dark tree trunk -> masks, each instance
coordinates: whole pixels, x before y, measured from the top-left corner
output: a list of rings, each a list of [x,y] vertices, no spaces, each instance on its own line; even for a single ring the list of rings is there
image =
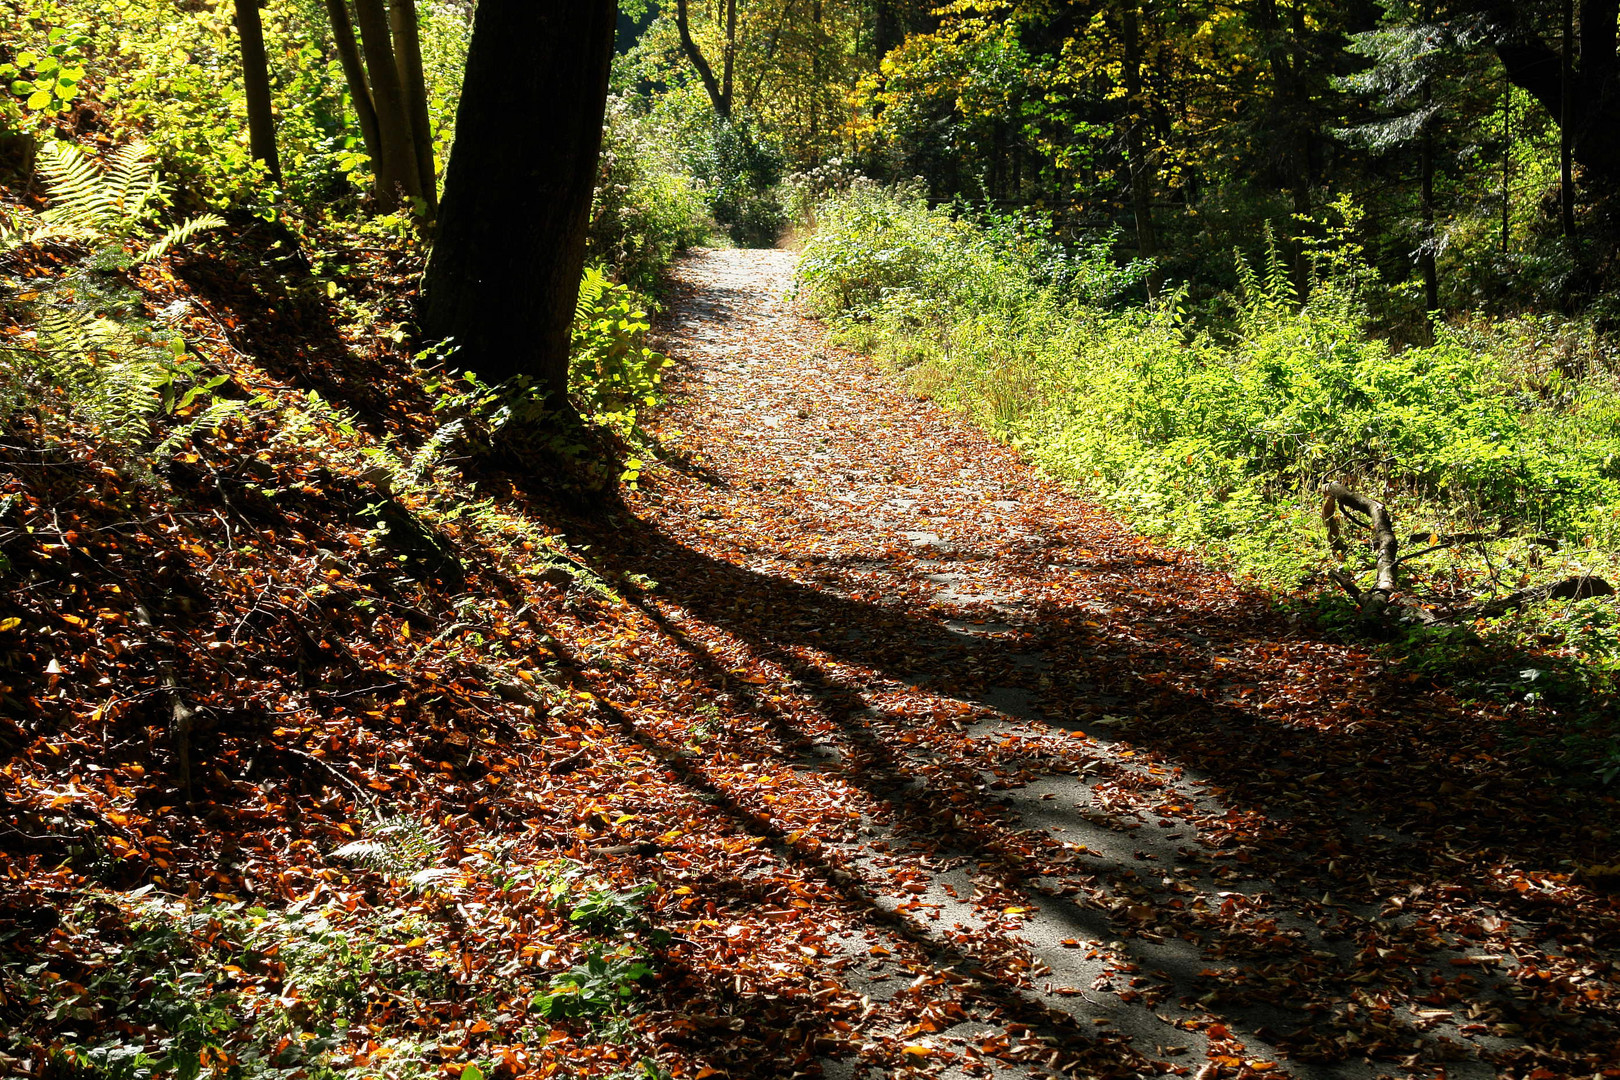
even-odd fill
[[[411,131],[413,151],[421,196],[425,200],[427,216],[430,220],[437,211],[437,179],[435,169],[431,125],[421,52],[418,22],[415,0],[390,0],[389,12],[396,64]]]
[[[234,0],[235,18],[239,37],[249,129],[250,151],[255,158],[265,164],[271,177],[279,183],[281,178],[272,107],[270,82],[261,21],[257,0]]]
[[[586,234],[600,146],[616,20],[616,0],[482,0],[477,7],[457,121],[457,138],[447,166],[437,238],[426,271],[421,326],[428,339],[453,338],[460,347],[459,362],[492,383],[529,375],[556,408],[565,410],[571,327],[585,255]],[[522,137],[513,135],[513,116],[524,118]]]
[[[1503,97],[1503,121],[1502,176],[1500,235],[1500,251],[1503,256],[1507,255],[1510,245],[1512,157],[1513,140],[1512,119],[1512,83],[1505,83]]]
[[[733,100],[734,72],[736,49],[736,35],[737,11],[736,0],[726,0],[725,40],[723,54],[723,70],[721,82],[721,94],[727,105],[728,114]]]
[[[1151,260],[1157,255],[1157,239],[1152,207],[1154,179],[1143,131],[1146,121],[1141,69],[1142,63],[1138,5],[1136,0],[1126,0],[1121,19],[1125,85],[1127,93],[1125,122],[1130,192],[1140,258]],[[1156,274],[1149,278],[1150,291],[1156,292]]]
[[[382,153],[376,112],[365,70],[345,0],[324,0],[333,33],[335,47],[346,79],[367,153],[376,168]]]
[[[698,73],[717,116],[729,118],[731,111],[729,60],[728,47],[728,68],[724,90],[716,78],[711,67],[690,34],[687,0],[677,0],[676,7],[677,30],[682,49]]]
[[[373,163],[377,184],[378,206],[386,211],[398,208],[400,192],[409,198],[422,195],[404,92],[400,81],[383,0],[355,0],[355,9],[378,121],[381,154]]]
[[[1574,0],[1564,0],[1561,41],[1560,104],[1560,201],[1562,234],[1567,241],[1575,236],[1573,159],[1574,128],[1573,113],[1575,83],[1573,58],[1574,42]]]
[[[1580,34],[1579,65],[1571,61],[1570,82],[1574,93],[1564,94],[1564,55],[1569,49],[1554,50],[1529,24],[1524,5],[1505,0],[1493,0],[1484,6],[1492,22],[1495,49],[1509,79],[1536,99],[1555,122],[1570,133],[1570,157],[1587,171],[1587,181],[1601,198],[1620,189],[1620,141],[1613,133],[1620,128],[1620,80],[1617,76],[1616,37],[1620,0],[1580,0]]]
[[[1262,37],[1263,49],[1275,86],[1267,115],[1274,132],[1274,171],[1291,195],[1292,211],[1298,220],[1306,218],[1311,211],[1310,196],[1312,144],[1314,133],[1312,107],[1305,80],[1307,27],[1302,3],[1292,4],[1289,29],[1285,30],[1275,0],[1258,0],[1251,15]],[[1302,300],[1310,287],[1310,265],[1304,244],[1289,244],[1293,248],[1292,267],[1295,290]]]
[[[1436,166],[1435,138],[1433,128],[1434,118],[1429,113],[1433,98],[1432,80],[1426,73],[1422,79],[1421,99],[1424,118],[1420,141],[1420,212],[1422,231],[1419,261],[1424,283],[1425,303],[1425,326],[1429,344],[1433,343],[1433,313],[1439,309],[1439,285],[1436,252],[1436,211],[1434,189]],[[1425,11],[1425,18],[1432,18],[1432,13]]]

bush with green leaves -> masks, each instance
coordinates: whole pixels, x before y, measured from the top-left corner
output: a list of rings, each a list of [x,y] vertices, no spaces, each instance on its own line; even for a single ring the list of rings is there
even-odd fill
[[[641,292],[653,294],[659,287],[661,274],[678,251],[710,241],[712,226],[702,185],[687,172],[681,161],[677,132],[666,117],[637,114],[631,102],[621,98],[609,99],[588,238],[587,258],[595,264],[611,267],[616,280]]]
[[[772,247],[788,221],[776,190],[785,163],[781,153],[759,127],[743,119],[713,117],[705,135],[696,145],[689,166],[707,188],[710,208],[717,223],[726,229],[735,244],[746,247]]]
[[[92,40],[80,26],[47,26],[34,42],[23,41],[7,62],[0,62],[0,79],[6,84],[12,98],[0,111],[0,117],[14,131],[28,126],[23,118],[26,113],[41,118],[55,117],[68,110],[79,95],[79,84],[85,76],[85,49]],[[28,19],[18,19],[21,26],[31,29]]]
[[[638,410],[658,403],[663,370],[669,363],[668,358],[645,345],[645,337],[651,325],[644,299],[627,286],[613,283],[602,271],[589,267],[583,278],[576,307],[569,385],[570,393],[581,415],[627,439],[635,439]]]
[[[138,132],[153,148],[184,204],[194,207],[247,209],[269,219],[278,218],[289,203],[309,217],[350,215],[371,186],[370,168],[341,68],[333,50],[327,16],[320,0],[270,0],[261,8],[283,184],[271,185],[245,140],[246,101],[232,4],[219,0],[177,5],[165,0],[0,0],[0,15],[10,9],[25,32],[17,53],[3,57],[9,91],[0,121],[13,128],[44,132],[71,103],[88,96],[102,106],[97,121],[116,132]],[[417,4],[435,150],[441,166],[450,146],[470,26],[470,8],[445,0]]]
[[[1348,237],[1354,208],[1339,207],[1344,222],[1317,230],[1327,239],[1311,253],[1320,278],[1304,304],[1275,249],[1256,269],[1236,259],[1237,292],[1219,321],[1193,319],[1182,293],[1170,290],[1155,304],[1120,303],[1140,278],[1140,268],[1113,266],[1102,242],[1065,254],[1060,264],[1031,231],[929,207],[917,192],[858,184],[823,198],[799,268],[800,293],[843,337],[900,370],[916,389],[968,414],[1058,476],[1077,480],[1146,530],[1200,546],[1262,581],[1290,586],[1332,564],[1320,514],[1322,483],[1341,480],[1387,502],[1402,533],[1511,533],[1489,553],[1457,546],[1439,554],[1449,575],[1484,593],[1585,570],[1613,574],[1620,541],[1620,364],[1591,333],[1521,321],[1443,326],[1427,347],[1400,349],[1370,333],[1362,301],[1369,273]],[[1371,565],[1366,551],[1354,550],[1349,569],[1359,572]],[[1403,569],[1421,577],[1421,561]]]
[[[648,113],[652,123],[674,140],[681,169],[699,181],[712,219],[727,233],[735,245],[753,247],[771,247],[788,223],[779,192],[785,161],[775,140],[756,123],[746,117],[718,117],[699,85],[690,85],[658,95]]]

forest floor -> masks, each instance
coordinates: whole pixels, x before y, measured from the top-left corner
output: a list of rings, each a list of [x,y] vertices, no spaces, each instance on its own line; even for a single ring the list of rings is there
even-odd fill
[[[1261,1075],[1620,1076],[1620,908],[1579,876],[1613,861],[1614,799],[1572,790],[1533,764],[1508,716],[1324,635],[1190,556],[1157,546],[935,405],[908,396],[870,362],[828,346],[823,330],[793,309],[791,253],[731,250],[696,253],[679,265],[661,346],[678,360],[670,404],[653,424],[675,465],[629,501],[635,517],[615,546],[622,569],[658,582],[636,601],[721,686],[714,725],[691,766],[760,842],[757,865],[736,871],[740,893],[781,897],[772,936],[809,959],[800,994],[746,987],[750,928],[734,924],[737,996],[723,1008],[754,1025],[803,1027],[827,1076],[891,1075],[910,1067],[970,1075]],[[748,1043],[711,1055],[716,1067],[752,1072]]]
[[[0,463],[0,1072],[38,1077],[397,1078],[1014,1076],[1145,1077],[1620,1077],[1620,935],[1615,798],[1553,771],[1517,707],[1476,702],[1370,646],[1347,643],[1190,556],[1152,543],[864,359],[836,349],[791,303],[793,255],[769,251],[697,251],[677,264],[658,344],[676,360],[639,485],[583,507],[448,442],[431,379],[371,328],[343,322],[323,289],[247,235],[143,271],[131,284],[239,394],[267,402],[145,465],[53,405],[14,414]],[[415,268],[378,261],[345,285],[401,306]]]

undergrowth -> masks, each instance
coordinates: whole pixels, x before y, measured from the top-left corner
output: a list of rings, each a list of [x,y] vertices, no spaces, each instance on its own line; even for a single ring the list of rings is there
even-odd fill
[[[1440,607],[1586,572],[1620,579],[1620,363],[1591,332],[1549,321],[1461,322],[1438,327],[1433,345],[1400,349],[1370,333],[1364,313],[1373,282],[1353,241],[1356,208],[1343,202],[1318,231],[1315,284],[1304,302],[1273,244],[1254,263],[1236,254],[1240,286],[1220,320],[1195,319],[1174,289],[1152,303],[1122,303],[1142,268],[1113,266],[1105,243],[1066,253],[1007,225],[928,206],[917,193],[858,184],[824,198],[799,270],[801,294],[843,339],[900,371],[915,390],[963,412],[1058,476],[1077,481],[1149,533],[1198,547],[1258,583],[1284,589],[1319,587],[1336,561],[1323,526],[1321,485],[1336,480],[1388,503],[1406,553],[1434,549],[1401,567],[1411,587]],[[1571,722],[1576,754],[1610,780],[1620,774],[1603,717],[1615,694],[1615,658],[1620,649],[1612,598],[1602,597],[1479,621],[1461,633],[1486,643],[1506,667],[1523,651],[1562,658],[1562,679],[1483,680],[1481,685]],[[1467,681],[1465,666],[1442,661],[1447,644],[1422,630],[1404,651]],[[1373,553],[1365,544],[1349,551],[1347,569],[1370,581]]]
[[[451,865],[432,823],[397,815],[376,820],[366,837],[332,851],[331,858],[367,869],[383,883],[367,901],[354,892],[307,896],[283,907],[164,895],[148,887],[127,893],[98,888],[83,896],[56,929],[77,944],[71,975],[58,965],[0,966],[0,1001],[28,1010],[57,1033],[50,1045],[31,1048],[45,1055],[40,1076],[126,1080],[207,1075],[243,1078],[475,1076],[492,1074],[502,1061],[481,1055],[479,1034],[503,1027],[515,1043],[544,1045],[558,1022],[573,1023],[603,1039],[624,1041],[640,985],[655,974],[645,948],[669,937],[651,929],[641,905],[650,888],[615,892],[567,861],[512,864],[509,852],[476,849]],[[457,936],[462,904],[491,915],[479,920],[479,936],[503,936],[501,912],[509,908],[546,928],[514,957],[501,957]],[[498,1015],[478,989],[497,961],[523,1003]],[[104,1033],[94,1040],[80,1041],[80,1028]]]

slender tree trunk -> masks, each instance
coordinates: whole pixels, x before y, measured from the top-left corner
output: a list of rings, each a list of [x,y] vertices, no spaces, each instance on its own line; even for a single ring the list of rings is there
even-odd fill
[[[334,45],[344,72],[363,142],[375,169],[381,157],[381,146],[376,112],[365,70],[345,0],[324,0],[334,38]]]
[[[726,0],[725,40],[723,54],[723,67],[721,92],[729,116],[733,99],[733,76],[735,63],[737,10],[736,0]]]
[[[1573,162],[1574,129],[1573,111],[1575,94],[1574,63],[1574,0],[1564,0],[1561,55],[1560,130],[1561,220],[1562,233],[1566,240],[1573,240],[1575,233]]]
[[[1512,138],[1512,83],[1504,81],[1503,96],[1503,137],[1502,170],[1501,227],[1500,249],[1504,256],[1508,253],[1510,242],[1511,186]]]
[[[1439,309],[1439,286],[1435,248],[1436,236],[1436,212],[1434,194],[1435,166],[1435,151],[1432,118],[1425,116],[1420,141],[1420,214],[1422,229],[1419,262],[1424,282],[1425,308],[1425,321],[1432,344],[1433,324],[1432,313]],[[1425,74],[1421,92],[1422,108],[1426,114],[1432,103],[1432,82]]]
[[[254,158],[265,164],[271,177],[279,184],[281,176],[275,133],[269,76],[258,0],[234,0],[235,16],[241,53],[251,152]]]
[[[1138,6],[1136,0],[1127,0],[1122,11],[1122,31],[1124,59],[1124,76],[1127,94],[1125,122],[1130,192],[1140,257],[1153,261],[1157,253],[1157,241],[1152,209],[1153,172],[1146,148],[1142,129],[1145,121],[1141,66],[1141,49]],[[1150,291],[1157,293],[1157,278],[1155,273],[1149,278]]]
[[[425,202],[427,216],[431,221],[437,209],[437,184],[430,119],[420,43],[420,38],[415,0],[390,0],[389,12],[395,58],[411,131],[413,152],[421,195]]]
[[[1509,79],[1536,100],[1570,137],[1568,158],[1584,167],[1583,185],[1598,198],[1612,197],[1620,188],[1620,140],[1613,135],[1620,126],[1620,60],[1616,54],[1617,23],[1620,19],[1620,0],[1580,0],[1579,65],[1576,61],[1573,3],[1567,0],[1561,6],[1563,40],[1556,50],[1535,31],[1532,21],[1537,6],[1500,0],[1492,6],[1496,37],[1493,45]]]
[[[530,375],[555,408],[565,412],[571,327],[585,255],[586,235],[599,152],[616,22],[617,0],[479,0],[457,119],[457,138],[447,166],[437,237],[426,273],[421,325],[428,339],[453,338],[460,347],[459,361],[492,383]],[[524,117],[523,137],[513,137],[511,117]]]
[[[812,53],[812,92],[810,98],[809,145],[814,148],[819,148],[818,134],[822,97],[823,80],[822,75],[822,50],[824,43],[822,36],[822,0],[813,0],[811,15],[814,26],[813,37],[814,45]]]
[[[381,156],[372,163],[377,179],[377,198],[380,209],[390,211],[398,207],[400,192],[409,198],[422,195],[408,114],[390,39],[387,14],[381,0],[355,0],[355,9],[378,121]]]
[[[690,31],[687,0],[676,0],[676,20],[678,34],[682,49],[698,73],[717,116],[728,119],[731,112],[729,95],[723,93],[711,67],[692,37]]]

